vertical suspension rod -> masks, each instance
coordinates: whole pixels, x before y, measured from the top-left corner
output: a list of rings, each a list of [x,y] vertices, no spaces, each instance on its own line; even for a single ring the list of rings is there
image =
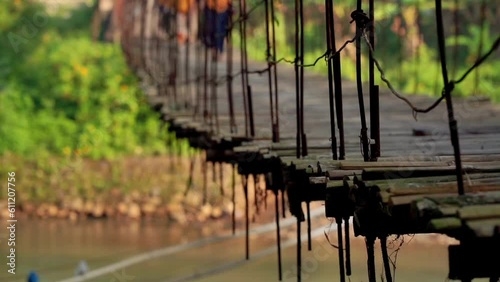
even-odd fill
[[[286,218],[286,210],[285,195],[284,191],[282,191],[281,196],[282,213],[282,217],[285,218]]]
[[[186,12],[187,39],[185,43],[185,47],[184,76],[184,80],[185,82],[183,86],[184,90],[184,108],[187,109],[191,104],[191,85],[189,81],[189,75],[190,71],[189,67],[190,61],[190,53],[191,39],[190,41],[191,33],[190,31],[191,27],[191,9],[193,8],[189,4],[187,14]]]
[[[294,63],[296,90],[296,157],[300,159],[301,153],[301,116],[300,105],[300,71],[299,73],[300,56],[299,33],[300,35],[299,24],[299,0],[295,0],[295,65]]]
[[[213,113],[211,116],[211,124],[215,127],[215,131],[218,135],[219,129],[218,113],[217,102],[217,72],[218,50],[216,46],[214,46],[212,50],[211,81],[212,90],[211,93],[211,112]],[[216,37],[214,41],[218,40],[217,39]],[[215,35],[214,37],[215,37],[219,35]],[[215,25],[215,20],[214,23]]]
[[[203,120],[205,124],[207,123],[209,118],[208,103],[208,58],[209,48],[206,46],[204,46],[204,63],[203,82],[204,82],[203,89]]]
[[[232,192],[231,196],[232,200],[232,217],[231,215],[232,221],[232,234],[235,235],[236,231],[236,195],[235,191],[236,181],[236,171],[235,164],[232,164],[232,183],[231,181],[232,188],[231,186]]]
[[[308,251],[310,251],[312,250],[312,246],[311,229],[311,222],[310,207],[310,203],[308,200],[306,203],[307,222],[307,224],[308,247]]]
[[[203,205],[204,205],[208,203],[208,163],[206,158],[206,154],[205,152],[205,157],[203,161],[202,167],[203,181],[203,201],[202,199]]]
[[[379,89],[377,85],[375,85],[374,62],[373,53],[369,51],[369,82],[370,104],[370,137],[376,142],[373,144],[371,144],[370,149],[371,154],[370,159],[372,161],[376,161],[379,156],[380,158],[380,126],[379,103]],[[369,14],[370,22],[368,28],[370,45],[375,49],[375,35],[374,0],[369,0]]]
[[[277,247],[278,267],[278,273],[279,281],[283,280],[282,279],[282,267],[281,246],[280,225],[279,220],[280,222],[279,207],[279,200],[278,202],[279,194],[278,189],[276,189],[275,191],[274,189],[275,197],[275,211],[276,229]]]
[[[243,178],[243,184],[245,200],[245,248],[246,260],[249,260],[249,210],[248,191],[248,177],[246,174]]]
[[[252,94],[251,88],[249,84],[248,73],[248,68],[247,43],[247,38],[246,21],[247,13],[246,0],[242,0],[243,4],[242,10],[242,14],[246,18],[240,22],[243,23],[242,35],[243,41],[243,55],[244,71],[242,72],[242,76],[245,76],[245,83],[244,88],[246,85],[247,93],[246,91],[247,97],[248,117],[247,117],[250,136],[253,137],[255,136],[254,117],[253,113]]]
[[[344,252],[343,240],[343,236],[342,217],[338,217],[334,220],[336,220],[337,226],[338,246],[339,269],[340,279],[341,282],[345,282],[345,272],[344,259],[344,255],[343,250]]]
[[[229,111],[230,133],[236,133],[237,130],[236,125],[234,113],[233,89],[233,55],[232,32],[232,16],[233,12],[231,6],[231,10],[229,13],[229,17],[227,29],[227,50],[226,54],[227,70],[227,87],[228,101]]]
[[[300,124],[301,128],[301,135],[302,155],[303,157],[308,155],[307,148],[307,142],[306,135],[304,129],[304,66],[303,68],[304,62],[304,21],[303,4],[303,0],[299,0],[299,14],[300,24],[299,22],[300,28],[300,85],[300,109],[301,113],[300,116],[301,120]]]
[[[301,282],[301,220],[300,216],[298,216],[296,217],[297,221],[296,222],[297,226],[296,230],[297,234],[297,250],[296,248],[297,256],[297,262],[296,260],[297,268],[297,281],[300,282]]]
[[[254,174],[253,177],[254,198],[255,214],[257,214],[258,215],[260,211],[259,206],[259,197],[258,182],[257,177],[258,179],[258,175]]]
[[[269,7],[269,0],[264,0],[265,10],[265,17],[266,39],[266,59],[268,67],[267,73],[268,75],[269,97],[270,97],[270,108],[271,122],[272,138],[273,142],[277,142],[276,139],[275,132],[274,127],[275,129],[275,113],[274,108],[273,78],[272,74],[273,64],[271,54],[270,25],[269,20],[270,22]]]
[[[345,147],[344,134],[343,111],[342,83],[341,70],[341,58],[339,53],[338,55],[333,57],[333,73],[335,96],[335,103],[337,118],[337,127],[339,131],[339,159],[341,160],[345,159]],[[331,0],[330,5],[331,14],[330,21],[331,36],[332,52],[336,53],[335,23],[334,12],[334,4],[333,0]]]
[[[146,71],[146,51],[147,49],[145,48],[146,44],[146,23],[147,11],[146,13],[147,6],[147,2],[149,1],[144,1],[141,3],[141,7],[140,28],[140,37],[141,61],[141,68]]]
[[[351,257],[350,248],[350,231],[349,216],[345,217],[344,218],[344,226],[345,246],[345,255],[346,259],[345,263],[346,267],[346,274],[347,276],[351,276],[352,272],[351,271],[351,260],[350,255]]]
[[[184,193],[184,197],[186,197],[188,193],[191,188],[193,183],[194,171],[195,163],[196,159],[196,155],[194,155],[191,160],[190,164],[188,181],[187,182],[186,189]]]
[[[175,9],[174,15],[173,34],[171,38],[173,42],[170,42],[171,50],[170,49],[169,54],[171,57],[172,71],[170,74],[170,83],[171,83],[174,100],[174,106],[177,110],[178,104],[177,82],[178,62],[178,54],[179,46],[178,41],[176,35],[178,32],[178,28],[176,20],[177,16],[177,12]]]
[[[203,39],[198,38],[196,46],[196,81],[195,79],[196,85],[196,94],[195,105],[193,113],[194,118],[198,118],[201,103],[202,95],[202,84],[201,86],[202,78],[202,57]],[[200,2],[198,1],[196,2],[197,12],[197,29],[199,34],[203,34],[202,30],[202,16],[203,10]]]
[[[274,108],[275,118],[273,131],[273,135],[276,139],[275,143],[280,141],[279,122],[279,113],[278,90],[278,84],[277,69],[277,65],[274,65],[272,69],[273,76],[274,80],[274,96],[275,94],[274,100],[275,110]],[[272,40],[272,61],[275,62],[276,60],[276,44],[275,21],[275,17],[274,0],[269,0],[270,6],[271,20],[272,26],[271,24]]]
[[[158,92],[159,95],[161,95],[158,78],[158,73],[161,73],[159,66],[161,62],[161,55],[160,50],[161,44],[161,31],[160,27],[161,19],[161,15],[158,8],[157,10],[154,6],[153,10],[157,11],[154,15],[158,18],[153,18],[158,21],[156,21],[154,36],[155,40],[155,49],[153,63],[154,63],[154,67],[153,71],[155,76],[153,77],[156,81],[156,85]],[[155,2],[155,6],[157,4],[156,0]]]
[[[245,135],[248,136],[250,135],[250,129],[248,111],[248,92],[247,94],[248,86],[247,88],[248,82],[247,66],[246,53],[246,15],[247,17],[246,8],[246,0],[239,0],[240,16],[243,18],[239,21],[240,37],[240,45],[241,67],[242,91],[243,99],[243,103],[245,119]]]
[[[454,151],[454,155],[456,168],[456,172],[458,191],[459,196],[464,194],[464,188],[462,172],[461,158],[457,122],[454,116],[453,103],[452,104],[451,93],[452,89],[449,84],[446,61],[445,41],[445,37],[443,23],[443,18],[442,11],[441,0],[435,0],[436,10],[436,20],[438,37],[438,41],[441,65],[443,79],[444,85],[444,93],[448,114],[451,141]]]
[[[253,111],[252,92],[251,86],[247,84],[247,91],[248,99],[247,97],[248,106],[248,110],[249,126],[250,136],[253,137],[255,136],[254,114]]]
[[[362,145],[363,155],[364,161],[369,161],[369,156],[368,141],[366,121],[364,102],[363,91],[362,79],[361,58],[361,37],[364,27],[360,26],[359,21],[356,21],[356,30],[357,34],[356,41],[356,78],[358,97],[360,115],[361,125],[361,130],[360,137]],[[357,0],[357,11],[360,12],[362,11],[362,0]]]
[[[159,11],[158,14],[158,19],[156,33],[156,39],[157,37],[156,46],[155,73],[156,73],[155,77],[156,81],[156,86],[158,93],[158,95],[162,96],[163,94],[163,79],[162,81],[163,68],[162,66],[164,62],[163,59],[163,48],[162,44],[163,40],[162,35],[163,37],[162,30],[162,24],[161,24],[163,19],[162,15]]]
[[[367,236],[365,240],[366,240],[367,257],[368,257],[367,262],[368,274],[369,278],[369,282],[376,282],[376,271],[375,264],[374,247],[375,237],[370,235],[368,236]]]
[[[211,123],[210,121],[211,126],[215,127],[216,134],[220,133],[219,132],[218,109],[217,106],[217,78],[218,56],[218,51],[217,42],[220,37],[225,35],[217,33],[217,20],[218,16],[217,13],[214,13],[213,26],[212,32],[213,32],[212,48],[211,83]],[[214,0],[214,9],[216,9],[218,5],[218,1],[227,1],[225,0]]]
[[[333,68],[332,59],[331,56],[328,60],[328,77],[329,99],[330,127],[331,149],[332,157],[334,160],[338,159],[337,150],[336,130],[335,125],[335,114],[334,97],[333,74]],[[326,10],[325,14],[326,16],[326,31],[327,49],[331,52],[333,48],[332,39],[333,26],[331,25],[333,15],[332,0],[325,0],[325,4]]]
[[[225,194],[224,191],[224,177],[223,172],[224,168],[223,166],[223,162],[219,162],[219,173],[220,189],[220,193],[223,198]]]
[[[383,237],[380,237],[381,250],[382,254],[384,269],[386,280],[386,282],[391,282],[393,281],[390,267],[390,261],[387,248],[387,237],[385,236],[381,236]]]

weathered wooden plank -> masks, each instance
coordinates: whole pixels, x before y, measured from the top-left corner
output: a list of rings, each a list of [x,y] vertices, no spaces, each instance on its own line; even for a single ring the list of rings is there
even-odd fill
[[[361,175],[362,171],[363,170],[343,170],[329,169],[328,171],[327,169],[327,174],[330,180],[341,180],[346,176],[348,176]]]
[[[433,231],[442,232],[450,230],[458,229],[462,227],[462,221],[459,219],[455,217],[446,217],[442,218],[432,219],[429,223],[429,228]]]
[[[461,195],[461,196],[446,194],[438,194],[434,195],[430,194],[391,197],[390,201],[394,205],[411,205],[412,214],[418,218],[438,218],[443,217],[442,208],[445,207],[457,207],[459,210],[469,206],[484,206],[486,207],[484,211],[479,208],[465,209],[463,213],[471,218],[480,217],[484,214],[485,217],[490,217],[496,214],[497,212],[496,208],[491,209],[485,206],[500,205],[500,191],[495,191],[493,192],[489,192]],[[460,212],[457,212],[457,217],[460,217]]]
[[[433,167],[449,167],[449,163],[442,161],[417,161],[413,162],[409,161],[389,161],[367,162],[343,161],[340,161],[340,169],[353,170],[371,168],[380,168],[403,167],[422,167],[426,168]]]
[[[432,194],[455,193],[459,190],[456,182],[454,183],[437,183],[433,185],[425,185],[425,183],[420,187],[400,187],[393,187],[388,189],[388,192],[395,196],[409,195],[420,194]],[[464,184],[464,191],[467,193],[472,193],[494,191],[500,191],[500,184],[489,184],[485,185],[481,184],[472,184],[474,185]]]
[[[447,167],[435,167],[431,168],[423,167],[398,167],[376,168],[367,168],[363,169],[362,176],[363,180],[394,179],[402,178],[417,177],[443,176],[455,174],[455,166],[449,166]],[[495,173],[500,172],[500,166],[480,165],[475,166],[463,166],[463,172],[468,173]]]
[[[328,178],[323,176],[319,176],[321,177],[309,177],[309,184],[313,184],[314,185],[318,184],[322,184],[326,185],[328,181]]]
[[[370,186],[375,185],[382,189],[396,189],[415,188],[440,184],[456,182],[456,175],[446,175],[444,176],[414,177],[410,178],[385,179],[379,180],[365,181],[366,184]],[[491,183],[489,184],[499,183],[500,185],[500,173],[485,173],[481,174],[468,174],[464,175],[464,181],[468,184]],[[498,183],[496,179],[499,179]]]
[[[500,204],[491,204],[487,205],[475,205],[463,207],[458,210],[458,216],[462,219],[468,220],[473,219],[485,219],[496,218],[500,219]]]
[[[308,156],[296,158],[295,123],[295,109],[287,105],[295,105],[295,96],[293,68],[282,67],[278,80],[280,91],[280,109],[278,113],[281,126],[279,143],[271,143],[271,123],[266,80],[255,76],[250,77],[253,93],[254,121],[257,135],[233,150],[237,155],[254,154],[260,158],[278,157],[285,167],[295,163],[297,170],[318,173],[318,163],[325,176],[308,178],[312,185],[325,185],[329,188],[343,187],[343,177],[355,174],[369,185],[377,185],[381,190],[380,194],[383,202],[392,205],[395,217],[410,218],[411,213],[429,215],[433,207],[441,218],[430,220],[431,227],[445,231],[463,227],[458,215],[471,218],[495,215],[488,206],[497,204],[495,193],[487,191],[499,190],[500,176],[500,107],[493,107],[485,103],[473,103],[473,111],[470,101],[459,98],[454,101],[459,122],[459,132],[462,149],[462,163],[465,171],[466,195],[462,197],[457,196],[453,150],[450,141],[448,124],[443,103],[435,111],[419,116],[419,122],[414,120],[409,110],[399,101],[382,88],[380,98],[380,108],[382,157],[376,162],[363,162],[360,153],[359,126],[359,113],[355,83],[344,82],[344,117],[346,161],[331,161],[329,106],[327,102],[327,86],[325,77],[306,73],[305,88],[309,90],[304,106],[304,122],[308,144]],[[233,136],[244,137],[244,134],[230,134],[229,118],[225,95],[217,95],[218,114],[220,129],[216,136],[212,131],[213,127],[201,122],[201,115],[194,121],[192,110],[182,110],[169,105],[164,96],[150,99],[155,105],[162,104],[167,121],[179,127],[179,131],[204,133],[202,138],[209,138],[210,144],[217,144]],[[234,88],[234,105],[238,132],[244,132],[245,122],[242,92]],[[417,96],[410,96],[414,103],[423,105],[432,102],[433,98]],[[401,205],[417,205],[421,203],[420,209],[396,208]],[[478,220],[465,219],[470,229],[474,229]],[[417,217],[415,223],[421,229],[427,222]],[[264,64],[251,63],[251,68],[260,69]],[[226,64],[221,64],[219,69],[222,73]],[[468,205],[479,205],[478,211]],[[222,84],[216,89],[223,91]],[[370,181],[370,172],[374,181]]]
[[[496,233],[496,231],[500,226],[500,218],[487,218],[489,219],[473,220],[468,220],[464,223],[469,229],[473,230],[476,236],[478,237],[489,238],[493,237]]]
[[[331,180],[327,182],[327,186],[326,187],[327,189],[332,188],[344,187],[342,186],[344,185],[343,181],[338,181],[340,180],[335,181],[331,181]]]
[[[429,199],[435,202],[439,205],[448,205],[461,206],[477,205],[496,204],[500,204],[500,191],[489,191],[491,192],[472,193],[459,196],[455,195],[448,197],[443,197],[435,195],[429,195]]]
[[[415,188],[410,188],[406,187],[402,189],[394,188],[390,188],[388,191],[391,195],[396,196],[408,195],[429,194],[448,194],[457,193],[458,188],[456,183],[446,183],[444,184],[438,184],[434,186],[427,186]],[[464,187],[465,192],[468,193],[486,192],[493,191],[500,191],[500,185],[467,185],[467,183]]]
[[[388,157],[381,156],[378,161],[399,161],[403,162],[406,161],[410,162],[429,161],[433,161],[454,162],[454,158],[455,159],[453,155],[436,155],[432,156],[420,155],[414,155],[408,156],[400,155],[402,156]],[[494,154],[486,155],[482,154],[476,155],[464,154],[460,157],[464,163],[469,162],[497,161],[500,161],[500,154]]]

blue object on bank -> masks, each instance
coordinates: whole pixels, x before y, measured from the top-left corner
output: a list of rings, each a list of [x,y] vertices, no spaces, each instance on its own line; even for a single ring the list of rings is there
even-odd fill
[[[32,271],[29,274],[28,278],[28,282],[39,282],[39,278],[36,272]]]

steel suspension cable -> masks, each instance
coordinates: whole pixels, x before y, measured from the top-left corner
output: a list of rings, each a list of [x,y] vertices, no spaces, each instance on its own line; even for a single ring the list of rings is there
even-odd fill
[[[308,156],[307,141],[306,136],[304,128],[304,73],[304,53],[305,55],[304,48],[304,17],[303,0],[299,0],[299,14],[300,24],[299,22],[300,28],[300,63],[301,65],[299,69],[300,71],[300,109],[301,113],[300,116],[301,120],[300,124],[302,152],[302,157]]]
[[[343,97],[342,88],[341,65],[341,61],[340,54],[347,45],[355,41],[355,39],[347,40],[337,51],[336,47],[335,28],[335,22],[334,13],[332,12],[330,20],[331,22],[331,36],[332,50],[333,54],[337,54],[332,58],[333,62],[333,73],[335,96],[335,102],[337,118],[337,126],[339,133],[339,159],[341,160],[345,159],[345,147],[344,132],[343,109]],[[334,4],[333,0],[332,1],[331,9],[334,10]],[[358,36],[356,33],[356,37]]]
[[[186,34],[185,49],[184,72],[184,82],[185,82],[183,86],[184,90],[184,100],[185,98],[184,107],[186,109],[193,105],[192,104],[192,96],[191,98],[192,93],[191,84],[187,83],[190,79],[190,68],[191,34],[191,10],[194,8],[189,3],[186,15]]]
[[[246,62],[245,58],[246,48],[246,20],[239,20],[240,44],[240,49],[241,71],[240,69],[242,85],[243,104],[245,120],[245,136],[250,136],[249,125],[249,120],[247,94],[247,87],[248,75],[246,75],[247,67],[245,63]],[[246,15],[246,9],[245,0],[239,0],[239,11],[240,15]]]
[[[301,153],[301,120],[300,113],[301,115],[300,106],[300,76],[299,65],[301,64],[300,59],[301,52],[299,48],[300,48],[299,41],[300,32],[299,27],[300,23],[299,18],[299,0],[295,0],[295,64],[294,68],[295,72],[296,99],[296,157],[300,159]]]
[[[327,63],[328,71],[329,103],[330,123],[331,153],[334,160],[338,159],[337,150],[336,130],[335,125],[335,112],[334,97],[333,74],[333,67],[332,60],[328,59]],[[327,49],[329,50],[333,49],[332,38],[333,26],[332,21],[333,15],[332,0],[325,0],[325,4],[326,12],[325,10],[326,24],[326,33]]]
[[[364,161],[369,161],[369,149],[367,129],[364,103],[363,88],[362,76],[361,53],[361,36],[365,27],[367,16],[363,13],[362,6],[362,0],[357,0],[357,10],[352,13],[351,16],[355,22],[356,26],[356,80],[358,99],[359,108],[361,125],[360,136],[360,141],[362,145],[362,152]]]
[[[279,118],[280,120],[279,113],[278,87],[278,78],[277,67],[275,64],[272,69],[273,76],[274,80],[274,95],[275,93],[274,102],[275,108],[274,110],[275,114],[275,118],[273,130],[273,136],[276,142],[280,142]],[[272,23],[271,27],[272,39],[272,50],[271,59],[276,61],[276,38],[275,19],[275,15],[274,0],[269,0],[270,5],[270,9],[271,15],[270,15]]]
[[[197,27],[198,35],[195,53],[195,66],[196,80],[195,78],[196,86],[196,95],[194,108],[193,112],[193,116],[195,119],[198,117],[200,109],[202,102],[202,77],[203,79],[202,72],[202,51],[203,45],[200,36],[203,32],[202,31],[202,16],[203,8],[200,2],[196,0],[197,18]]]
[[[441,64],[442,74],[444,85],[444,97],[445,97],[448,114],[450,133],[451,137],[451,141],[454,151],[458,192],[459,196],[464,194],[464,188],[462,172],[462,168],[460,150],[457,122],[454,117],[453,106],[451,98],[451,94],[452,88],[450,88],[448,77],[446,61],[445,42],[445,37],[443,25],[443,18],[442,11],[441,0],[435,0],[436,10],[436,20],[438,39],[438,44]]]
[[[271,57],[271,50],[270,27],[270,11],[269,4],[270,6],[269,0],[265,0],[265,18],[266,40],[266,59],[268,67],[268,83],[270,103],[270,113],[271,121],[272,141],[277,142],[275,134],[275,123],[276,117],[275,119],[275,114],[274,99],[273,78],[271,70],[272,70],[273,66],[269,61]],[[274,25],[274,18],[272,22]]]
[[[370,143],[370,161],[376,161],[379,156],[380,158],[380,125],[379,102],[379,89],[378,85],[375,85],[374,66],[373,53],[369,52],[369,95],[370,101],[370,138],[375,141]],[[369,32],[369,40],[371,44],[372,48],[375,48],[375,13],[374,0],[369,0],[369,13],[370,21],[367,28]]]
[[[235,119],[234,107],[233,94],[233,54],[232,33],[232,29],[229,25],[231,24],[232,20],[233,9],[231,5],[230,7],[229,18],[227,32],[227,50],[226,54],[227,72],[226,76],[227,82],[226,84],[227,88],[228,101],[229,113],[230,133],[237,133],[237,127]]]

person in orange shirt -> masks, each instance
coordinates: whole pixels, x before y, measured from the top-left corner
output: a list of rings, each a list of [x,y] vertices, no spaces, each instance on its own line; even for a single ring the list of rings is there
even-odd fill
[[[212,10],[214,10],[218,13],[220,14],[225,12],[229,10],[232,5],[232,1],[230,0],[207,0],[207,7]]]
[[[177,20],[178,38],[180,43],[184,43],[188,38],[192,43],[194,40],[193,34],[196,34],[196,29],[197,9],[196,5],[195,0],[176,0],[177,2],[176,4]]]

